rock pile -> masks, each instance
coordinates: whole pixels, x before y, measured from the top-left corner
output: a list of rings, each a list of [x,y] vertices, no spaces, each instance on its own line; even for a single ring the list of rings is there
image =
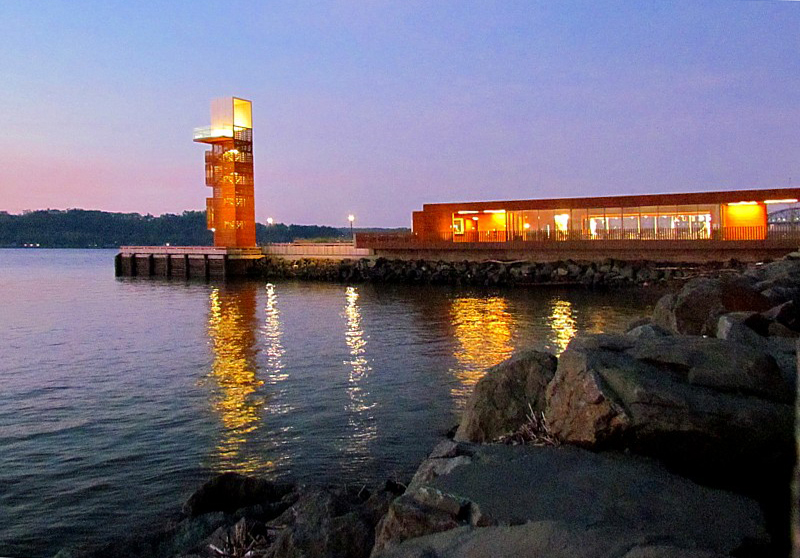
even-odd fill
[[[294,261],[277,258],[267,258],[253,268],[252,273],[261,278],[287,278],[324,281],[426,284],[475,285],[489,286],[508,285],[574,284],[596,287],[611,287],[649,284],[687,278],[699,273],[716,271],[723,267],[730,269],[738,267],[737,263],[697,265],[662,264],[648,261],[627,261],[608,259],[598,262],[565,260],[556,262],[536,263],[524,261],[512,262],[447,262],[443,261],[371,259],[349,260],[299,259]]]
[[[788,258],[734,276],[694,279],[660,300],[652,317],[636,322],[622,335],[595,334],[574,339],[557,361],[543,353],[525,352],[487,371],[470,398],[453,442],[441,443],[419,469],[404,495],[394,501],[379,525],[373,557],[436,557],[516,555],[566,557],[786,556],[789,548],[789,489],[795,450],[796,339],[800,334],[800,260]],[[559,447],[482,445],[531,424],[548,427],[546,439],[557,438]],[[543,421],[531,421],[539,413]]]
[[[326,487],[322,488],[274,482],[232,473],[225,473],[212,478],[189,498],[180,515],[159,530],[114,541],[102,548],[83,551],[61,551],[56,558],[273,558],[294,557],[322,558],[326,557],[367,558],[374,545],[374,535],[377,522],[387,513],[389,504],[403,489],[388,482],[386,487],[373,493],[363,488]]]

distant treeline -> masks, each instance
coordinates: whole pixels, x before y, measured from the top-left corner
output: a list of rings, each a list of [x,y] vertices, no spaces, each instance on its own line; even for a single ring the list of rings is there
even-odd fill
[[[19,215],[0,212],[0,247],[21,247],[29,245],[51,248],[83,248],[98,247],[113,248],[123,245],[151,245],[200,246],[213,244],[213,234],[206,229],[206,217],[204,211],[184,211],[181,215],[167,214],[157,217],[135,213],[119,213],[74,209],[29,211]],[[349,230],[325,226],[276,224],[270,225],[257,224],[257,240],[259,244],[271,242],[291,242],[295,240],[344,240],[350,237]]]

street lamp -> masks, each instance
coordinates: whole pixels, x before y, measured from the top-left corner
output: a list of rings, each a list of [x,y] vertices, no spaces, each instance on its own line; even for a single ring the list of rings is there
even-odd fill
[[[353,225],[355,218],[354,214],[349,214],[348,216],[348,220],[350,224],[351,236],[353,240],[354,243],[355,241],[353,229]]]

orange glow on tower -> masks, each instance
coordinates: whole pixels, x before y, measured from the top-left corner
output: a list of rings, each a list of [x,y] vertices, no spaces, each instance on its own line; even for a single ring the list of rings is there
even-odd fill
[[[211,109],[211,126],[194,130],[194,142],[210,144],[211,149],[205,153],[206,185],[213,189],[213,195],[207,199],[207,226],[214,234],[214,246],[231,248],[256,246],[253,161],[252,152],[252,102],[234,97],[212,100]]]

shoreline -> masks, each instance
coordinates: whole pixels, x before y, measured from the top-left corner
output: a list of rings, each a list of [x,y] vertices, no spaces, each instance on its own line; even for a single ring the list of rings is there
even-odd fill
[[[794,463],[794,407],[797,370],[796,349],[800,328],[800,261],[794,253],[786,259],[713,277],[695,277],[660,299],[652,315],[633,323],[625,334],[593,334],[575,338],[560,357],[527,350],[488,370],[473,392],[453,440],[442,439],[406,486],[392,480],[380,489],[288,485],[226,473],[212,478],[185,503],[181,515],[148,536],[83,553],[62,551],[58,558],[101,558],[107,556],[341,556],[406,557],[471,555],[491,556],[486,549],[553,556],[624,556],[611,551],[621,545],[630,549],[625,557],[785,556],[789,546],[788,479]]]

